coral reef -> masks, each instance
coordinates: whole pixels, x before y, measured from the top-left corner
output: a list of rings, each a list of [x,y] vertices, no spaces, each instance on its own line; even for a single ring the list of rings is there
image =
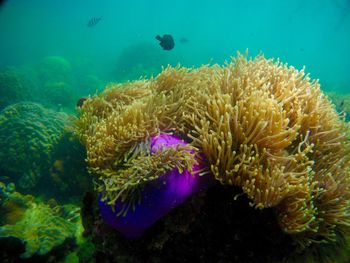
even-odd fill
[[[28,195],[22,195],[15,191],[15,186],[13,183],[5,184],[0,182],[0,225],[9,224],[14,224],[22,218],[28,206],[27,204],[33,202],[33,197]]]
[[[98,230],[91,233],[95,248],[94,259],[103,262],[124,262],[126,258],[128,262],[178,262],[179,258],[184,262],[247,262],[251,263],[278,262],[283,257],[288,255],[293,248],[290,241],[290,237],[280,230],[272,209],[257,210],[249,206],[249,200],[242,197],[233,202],[232,198],[238,193],[235,188],[221,185],[217,185],[191,198],[159,221],[138,240],[125,240],[117,232],[110,229],[103,224],[97,214],[94,223],[84,227]]]
[[[104,81],[103,81],[97,76],[92,74],[89,74],[79,77],[78,81],[79,81],[80,92],[84,94],[95,94],[100,91],[102,91],[105,85]]]
[[[167,65],[169,62],[169,58],[161,49],[154,45],[150,43],[144,42],[133,44],[123,49],[117,60],[117,64],[116,75],[117,80],[121,82],[123,81],[136,80],[142,77],[151,77],[152,75],[156,75],[161,72],[162,65]]]
[[[36,74],[37,81],[41,91],[42,101],[40,102],[46,105],[52,106],[56,109],[60,107],[65,108],[73,108],[75,104],[75,101],[78,97],[74,89],[73,88],[74,84],[74,80],[73,76],[72,67],[69,61],[62,57],[56,56],[50,56],[44,58],[37,67]]]
[[[0,110],[13,103],[18,102],[22,100],[26,100],[31,99],[30,92],[33,92],[32,87],[32,83],[28,80],[24,76],[19,69],[12,67],[8,67],[0,71]]]
[[[64,58],[59,56],[48,56],[43,59],[39,64],[37,70],[37,74],[40,81],[41,82],[45,85],[48,83],[55,82],[61,82],[70,83],[72,80],[72,68],[70,62]]]
[[[350,94],[344,94],[332,92],[327,93],[327,94],[332,102],[333,103],[334,103],[338,112],[342,114],[345,114],[345,117],[346,121],[350,121]]]
[[[105,82],[91,72],[89,64],[77,65],[72,64],[63,57],[55,56],[44,57],[38,64],[31,64],[12,67],[7,67],[0,69],[0,100],[0,110],[11,104],[23,101],[28,101],[40,103],[45,106],[57,110],[63,110],[67,112],[74,113],[77,99],[82,95],[94,94],[105,85]]]
[[[19,189],[27,192],[34,189],[38,183],[38,179],[47,173],[51,164],[51,152],[54,146],[59,140],[64,130],[64,126],[67,121],[68,117],[65,113],[53,111],[45,108],[39,104],[28,102],[21,102],[7,107],[1,111],[0,116],[0,169],[3,173],[11,176],[11,180],[17,185]]]
[[[27,258],[31,257],[35,254],[40,255],[44,255],[48,253],[53,249],[63,244],[68,239],[72,239],[79,240],[82,232],[81,221],[79,212],[79,208],[71,205],[59,206],[54,202],[50,202],[54,205],[51,206],[35,201],[34,197],[29,195],[23,195],[14,191],[8,191],[7,187],[1,183],[0,186],[0,210],[6,207],[7,211],[0,216],[5,219],[5,224],[0,227],[0,238],[15,238],[20,240],[25,246],[25,252],[21,254],[21,258]],[[13,213],[13,210],[18,210],[18,206],[23,210],[15,222],[6,220],[7,215]],[[9,208],[9,203],[12,203],[11,208]]]
[[[173,133],[185,139],[196,154],[203,154],[206,160],[206,168],[200,174],[209,174],[226,187],[230,186],[241,190],[236,199],[243,194],[250,206],[259,211],[272,211],[279,229],[287,236],[289,248],[293,248],[289,254],[291,262],[297,250],[305,262],[311,258],[316,261],[326,262],[325,256],[329,250],[338,251],[345,247],[350,227],[350,143],[347,136],[349,131],[347,124],[340,118],[332,105],[321,91],[318,82],[312,80],[302,71],[260,56],[252,59],[239,55],[226,65],[203,66],[197,69],[175,68],[169,67],[154,79],[122,84],[110,85],[102,94],[86,101],[81,110],[76,130],[87,150],[87,162],[90,172],[95,175],[98,190],[113,206],[117,200],[131,198],[138,188],[155,179],[153,175],[167,171],[172,160],[172,155],[158,167],[147,152],[147,142],[149,138],[162,132]],[[240,217],[240,210],[225,212]],[[144,173],[143,164],[148,161],[150,165]],[[228,202],[220,199],[216,202]]]
[[[64,82],[50,82],[52,83],[47,83],[43,88],[43,94],[45,97],[44,101],[53,105],[55,105],[63,107],[72,108],[77,97],[72,91],[72,87],[66,83]]]
[[[81,199],[86,191],[92,190],[92,181],[87,171],[85,163],[86,153],[84,148],[76,137],[70,131],[65,131],[54,145],[50,153],[49,176],[40,181],[39,187],[47,188],[47,186],[52,186],[48,191],[47,195],[54,198],[59,201],[65,203],[69,203],[80,204]]]

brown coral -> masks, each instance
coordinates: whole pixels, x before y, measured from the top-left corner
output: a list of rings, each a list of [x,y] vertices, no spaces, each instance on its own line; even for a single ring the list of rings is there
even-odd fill
[[[350,143],[347,138],[348,128],[338,115],[328,100],[321,91],[317,81],[313,81],[302,71],[260,56],[252,60],[239,55],[225,66],[203,66],[199,69],[167,68],[155,79],[139,81],[122,85],[112,85],[100,95],[85,102],[77,124],[77,131],[87,150],[87,161],[91,171],[99,176],[99,190],[111,200],[115,200],[120,192],[125,190],[125,185],[118,184],[118,178],[131,161],[147,154],[147,138],[160,132],[174,132],[190,139],[192,147],[204,154],[207,160],[207,170],[221,183],[240,187],[251,201],[251,205],[257,209],[274,208],[281,228],[293,237],[302,248],[319,242],[334,242],[345,237],[350,227],[350,173]],[[130,174],[130,181],[133,181],[136,175]],[[105,187],[106,181],[113,194]],[[136,184],[142,184],[143,180],[138,180]]]

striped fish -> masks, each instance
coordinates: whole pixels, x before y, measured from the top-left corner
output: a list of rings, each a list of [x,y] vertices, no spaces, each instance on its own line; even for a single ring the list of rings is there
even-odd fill
[[[98,24],[99,22],[102,18],[103,17],[93,17],[88,21],[87,25],[88,27],[92,27]]]

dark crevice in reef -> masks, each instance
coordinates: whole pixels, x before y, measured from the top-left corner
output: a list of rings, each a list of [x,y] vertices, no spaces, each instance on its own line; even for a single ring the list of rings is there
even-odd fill
[[[94,258],[99,262],[230,262],[251,263],[278,262],[282,260],[295,250],[290,237],[282,232],[277,223],[274,211],[270,209],[259,210],[249,206],[249,200],[242,194],[235,201],[234,197],[240,192],[231,186],[224,186],[218,184],[207,191],[199,194],[189,199],[181,206],[174,210],[148,230],[142,238],[135,240],[127,240],[114,230],[105,225],[99,217],[96,208],[93,221],[91,215],[86,226],[94,230],[89,233],[96,248]]]

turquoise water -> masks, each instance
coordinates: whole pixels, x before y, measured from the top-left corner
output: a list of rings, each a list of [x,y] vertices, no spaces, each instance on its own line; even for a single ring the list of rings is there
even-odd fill
[[[71,60],[77,59],[93,61],[88,67],[94,67],[103,74],[108,75],[108,79],[113,79],[113,72],[116,67],[116,61],[122,50],[128,46],[146,42],[158,48],[158,44],[154,37],[158,34],[172,34],[175,40],[176,47],[169,52],[165,51],[160,54],[164,62],[175,64],[180,63],[186,66],[198,65],[210,62],[222,63],[238,51],[243,52],[248,48],[250,56],[262,52],[268,57],[278,58],[300,69],[304,65],[313,78],[319,78],[325,90],[347,90],[350,85],[350,51],[350,2],[346,0],[305,0],[283,1],[274,0],[248,1],[184,1],[115,1],[111,0],[97,1],[47,1],[43,0],[17,1],[8,0],[0,10],[0,66],[21,64],[35,62],[46,56],[53,55],[63,56]],[[102,17],[101,21],[92,28],[85,26],[91,17]],[[188,43],[178,43],[181,37],[188,38]]]
[[[350,0],[294,0],[290,1],[272,0],[251,1],[235,0],[176,0],[172,1],[148,0],[124,1],[116,0],[9,0],[1,2],[0,11],[0,262],[154,262],[163,262],[198,262],[208,262],[277,263],[276,259],[286,262],[315,262],[319,252],[323,263],[334,255],[339,256],[339,262],[348,262],[349,251],[341,246],[349,238],[337,233],[337,241],[303,254],[295,253],[294,239],[281,230],[276,220],[276,211],[269,208],[260,210],[251,208],[251,201],[244,197],[241,190],[230,186],[215,186],[200,196],[196,196],[158,224],[139,241],[126,240],[116,231],[108,227],[101,218],[92,176],[87,170],[86,148],[73,133],[74,123],[81,112],[81,106],[87,99],[102,91],[110,82],[125,82],[157,75],[167,65],[191,67],[198,67],[204,64],[222,64],[240,52],[253,57],[261,53],[298,69],[305,69],[312,79],[319,79],[321,87],[333,102],[338,113],[346,113],[345,121],[350,119]],[[155,36],[170,34],[176,43],[172,50],[163,50]],[[308,145],[308,132],[302,140]],[[337,214],[341,208],[336,207],[333,214]],[[312,238],[319,238],[313,233]]]

